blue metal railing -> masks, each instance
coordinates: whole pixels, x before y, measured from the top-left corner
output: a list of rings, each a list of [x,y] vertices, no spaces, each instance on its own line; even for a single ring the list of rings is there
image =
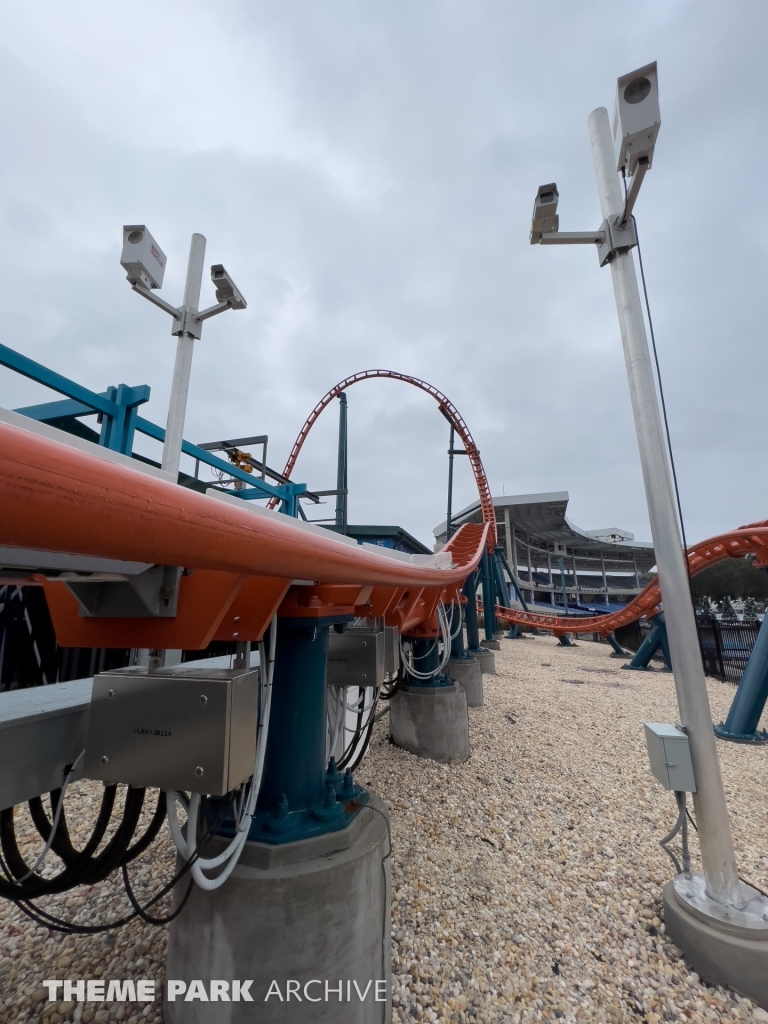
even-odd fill
[[[78,423],[80,417],[96,414],[101,418],[101,432],[97,435],[100,446],[133,457],[133,442],[136,431],[163,443],[165,439],[165,429],[138,415],[138,407],[150,400],[150,385],[109,387],[105,392],[97,393],[0,343],[0,364],[67,397],[61,400],[21,408],[13,410],[40,422],[50,423],[79,436],[87,436],[89,429]],[[249,486],[233,490],[222,487],[216,488],[246,500],[276,498],[281,502],[280,511],[295,517],[299,514],[299,497],[307,491],[306,484],[289,482],[273,485],[254,477],[242,469],[187,441],[182,441],[182,453]]]

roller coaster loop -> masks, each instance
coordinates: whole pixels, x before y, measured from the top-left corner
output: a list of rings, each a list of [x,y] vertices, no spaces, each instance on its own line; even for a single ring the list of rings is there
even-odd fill
[[[496,529],[494,508],[490,489],[477,447],[465,421],[451,401],[435,387],[415,377],[392,370],[380,369],[369,369],[347,377],[336,385],[323,396],[309,415],[297,437],[283,471],[283,477],[290,477],[307,436],[322,412],[334,399],[352,385],[364,380],[379,378],[398,380],[418,388],[433,397],[454,427],[464,445],[472,467],[479,495],[483,521],[488,524],[488,551],[492,551],[496,541]],[[277,502],[271,500],[269,507],[274,508]]]

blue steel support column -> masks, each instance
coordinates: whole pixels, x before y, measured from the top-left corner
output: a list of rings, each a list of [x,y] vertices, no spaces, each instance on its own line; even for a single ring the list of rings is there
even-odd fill
[[[433,673],[438,668],[440,659],[437,638],[411,638],[412,648],[412,664],[414,669],[421,673]],[[436,674],[427,679],[421,679],[408,673],[408,679],[407,686],[412,687],[439,687],[453,684],[448,676]]]
[[[337,470],[337,494],[335,514],[335,525],[346,533],[347,523],[347,470],[348,448],[347,411],[347,397],[343,391],[339,396],[339,424]]]
[[[333,763],[326,766],[326,673],[329,627],[341,621],[350,621],[351,615],[341,619],[279,618],[268,738],[262,786],[248,839],[274,843],[290,842],[346,827],[368,794],[337,772]],[[355,797],[355,806],[349,811],[344,802]]]
[[[490,559],[487,550],[483,555],[481,563],[485,640],[494,640],[495,614],[495,587],[492,581]]]
[[[653,618],[651,630],[630,663],[621,667],[628,670],[644,670],[649,668],[650,662],[654,654],[661,648],[664,659],[666,671],[672,670],[666,626],[663,613],[660,613]]]
[[[462,611],[461,606],[454,603],[451,607],[451,617],[450,617],[452,640],[451,641],[451,652],[450,656],[451,660],[473,660],[473,655],[465,648],[462,621]],[[476,629],[476,612],[475,614],[475,631]]]
[[[758,729],[758,725],[768,697],[768,613],[761,624],[755,644],[744,671],[726,721],[714,727],[715,733],[720,738],[737,742],[762,744],[768,742],[768,731]]]
[[[462,592],[467,599],[467,603],[465,607],[465,617],[467,636],[467,647],[470,653],[475,653],[480,650],[480,643],[478,626],[476,593],[477,587],[477,573],[473,572],[467,579]]]
[[[454,449],[455,429],[452,422],[450,426],[449,447],[448,452],[449,460],[448,483],[446,526],[446,544],[452,534],[452,505],[453,471]]]

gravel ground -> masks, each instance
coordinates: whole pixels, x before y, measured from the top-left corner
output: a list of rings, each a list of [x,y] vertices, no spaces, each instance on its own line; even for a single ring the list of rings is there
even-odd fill
[[[676,720],[673,681],[668,673],[623,673],[607,646],[584,642],[566,649],[547,636],[502,643],[495,677],[485,676],[485,707],[470,710],[471,759],[451,768],[418,759],[388,744],[385,719],[376,728],[371,749],[357,775],[388,803],[392,813],[394,1021],[421,1020],[480,1024],[561,1018],[565,1021],[768,1021],[768,1014],[728,991],[703,985],[664,936],[659,893],[672,868],[657,842],[675,821],[674,800],[649,775],[641,722]],[[165,931],[136,922],[107,936],[62,937],[30,923],[12,906],[0,903],[0,1022],[80,1020],[80,1007],[44,1003],[43,977],[144,977],[164,981]],[[768,763],[765,749],[719,744],[741,874],[768,889]],[[46,902],[47,910],[78,921],[107,920],[130,910],[117,880]],[[151,854],[134,869],[138,894],[154,892],[172,873],[173,857],[167,833],[162,833]],[[129,1024],[163,1019],[158,1005],[84,1009],[82,1021],[124,1020]],[[715,721],[725,718],[734,690],[712,679],[708,687]],[[70,790],[86,821],[92,820],[96,787],[82,782]]]

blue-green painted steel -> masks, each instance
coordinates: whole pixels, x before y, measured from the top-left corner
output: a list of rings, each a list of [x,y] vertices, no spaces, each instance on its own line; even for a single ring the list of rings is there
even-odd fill
[[[484,624],[485,640],[493,640],[496,625],[495,608],[495,596],[496,588],[492,573],[491,559],[487,551],[482,555],[481,566],[481,573],[483,600]]]
[[[653,657],[660,648],[664,659],[666,670],[672,669],[666,626],[663,613],[659,613],[652,620],[652,628],[630,663],[621,667],[628,670],[647,670]]]
[[[347,521],[347,512],[348,456],[347,400],[347,395],[343,391],[339,396],[339,426],[337,460],[337,489],[335,513],[335,526],[346,533]]]
[[[625,655],[626,653],[623,647],[619,643],[616,638],[614,633],[612,632],[607,635],[606,638],[613,649],[614,653],[621,655]]]
[[[412,656],[413,668],[417,671],[423,673],[432,673],[438,668],[440,659],[437,638],[420,638],[411,640],[412,646]],[[420,679],[406,672],[408,676],[407,683],[408,687],[429,688],[434,688],[452,685],[452,681],[448,675],[435,674],[428,679]]]
[[[509,566],[506,557],[501,548],[496,548],[497,555],[510,578],[511,584],[514,589],[516,596],[524,611],[528,612],[529,608],[518,585],[516,578]]]
[[[451,607],[450,621],[452,638],[451,643],[451,654],[450,656],[452,660],[473,660],[473,655],[467,651],[464,642],[464,631],[462,627],[462,614],[461,607],[454,603]]]
[[[368,797],[366,791],[354,784],[351,777],[339,773],[334,762],[326,765],[326,673],[329,627],[350,620],[351,616],[318,619],[279,619],[268,738],[262,784],[248,839],[276,844],[295,841],[346,827]]]
[[[476,593],[477,589],[477,572],[473,572],[468,577],[462,590],[463,595],[468,599],[465,607],[465,621],[467,636],[467,647],[470,653],[474,654],[480,650],[480,643],[478,626]]]
[[[763,620],[755,643],[740,682],[725,723],[715,726],[715,732],[720,738],[737,742],[762,744],[768,742],[768,731],[757,729],[768,698],[768,613]]]
[[[109,387],[104,393],[96,393],[59,374],[0,343],[0,364],[68,397],[64,400],[20,408],[14,411],[41,422],[46,422],[88,439],[96,433],[78,422],[78,417],[101,414],[102,422],[98,444],[128,456],[132,455],[134,435],[136,430],[164,444],[165,429],[137,415],[138,406],[150,400],[149,385]],[[224,472],[249,486],[239,491],[225,491],[241,498],[278,498],[281,502],[280,511],[294,517],[298,516],[298,497],[308,489],[304,483],[290,483],[274,486],[252,476],[241,469],[186,441],[182,441],[182,452],[201,462]]]

